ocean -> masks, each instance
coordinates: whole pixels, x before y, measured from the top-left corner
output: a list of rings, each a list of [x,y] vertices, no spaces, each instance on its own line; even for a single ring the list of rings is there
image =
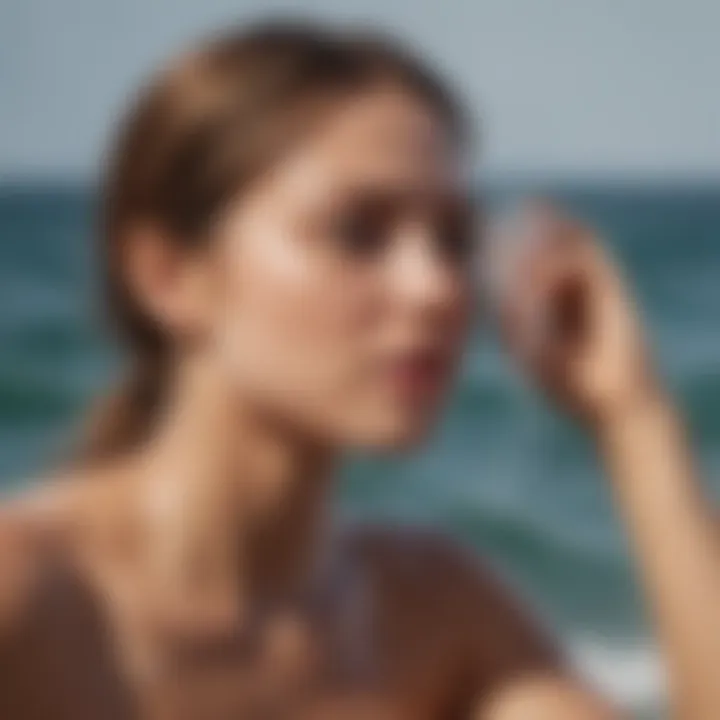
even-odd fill
[[[485,327],[477,326],[459,383],[433,441],[421,452],[404,459],[357,458],[350,463],[340,485],[340,502],[348,513],[363,517],[433,525],[463,538],[499,567],[565,640],[578,662],[606,691],[647,717],[656,717],[662,706],[662,672],[625,540],[590,443],[578,429],[554,412],[518,377]],[[106,382],[115,358],[102,334],[92,248],[93,196],[87,189],[69,184],[0,184],[0,486],[10,491],[40,473],[60,448],[88,400]],[[699,464],[714,498],[720,487],[720,185],[663,186],[540,183],[491,185],[487,190],[491,206],[528,190],[540,190],[598,226],[625,269],[646,320],[661,368],[686,417]]]

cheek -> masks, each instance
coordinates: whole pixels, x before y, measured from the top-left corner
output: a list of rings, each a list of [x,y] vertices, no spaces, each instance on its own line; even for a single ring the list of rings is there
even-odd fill
[[[237,382],[247,384],[248,389],[274,395],[297,402],[303,396],[314,402],[322,403],[345,391],[357,376],[363,360],[363,348],[370,333],[376,302],[371,282],[348,269],[334,266],[296,238],[277,232],[253,232],[252,240],[231,244],[225,259],[222,310],[218,324],[226,361],[230,364]]]

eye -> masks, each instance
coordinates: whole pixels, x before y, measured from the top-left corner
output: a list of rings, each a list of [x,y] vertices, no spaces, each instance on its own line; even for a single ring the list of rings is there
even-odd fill
[[[390,232],[391,217],[387,209],[380,206],[367,203],[355,203],[342,208],[336,213],[331,222],[330,231],[331,240],[344,255],[359,258],[371,258],[382,252],[387,245]]]
[[[435,234],[438,250],[447,260],[456,263],[464,263],[473,259],[479,244],[479,224],[472,208],[468,207],[453,207],[439,214],[436,220],[436,229]]]

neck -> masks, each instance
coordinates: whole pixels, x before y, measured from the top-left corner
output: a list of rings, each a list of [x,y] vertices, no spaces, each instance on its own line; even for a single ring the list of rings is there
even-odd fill
[[[143,457],[144,509],[151,535],[148,542],[151,574],[161,591],[190,604],[205,603],[227,606],[233,614],[251,605],[285,599],[307,589],[324,555],[330,472],[334,453],[292,434],[238,404],[221,381],[221,374],[194,367],[179,377],[173,402],[165,414],[155,438]]]

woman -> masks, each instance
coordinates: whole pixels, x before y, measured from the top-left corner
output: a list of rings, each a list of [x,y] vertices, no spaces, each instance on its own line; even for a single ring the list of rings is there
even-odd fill
[[[554,644],[479,561],[447,539],[428,532],[371,527],[335,528],[328,513],[332,473],[344,450],[391,450],[416,444],[431,426],[462,350],[473,302],[473,231],[461,170],[462,120],[448,91],[412,58],[382,41],[277,26],[222,38],[179,60],[142,93],[119,138],[105,188],[103,245],[108,295],[131,360],[129,383],[93,422],[96,436],[70,475],[5,507],[0,525],[0,716],[14,720],[144,718],[388,718],[595,719],[613,717],[612,709],[574,677]],[[670,663],[679,718],[709,718],[720,705],[711,675],[718,659],[715,602],[719,595],[711,527],[698,500],[677,422],[645,356],[635,319],[615,271],[581,229],[545,210],[529,212],[524,232],[541,240],[542,252],[527,252],[514,277],[504,319],[510,345],[527,370],[558,402],[573,410],[600,444],[637,549]],[[536,343],[530,307],[555,320],[553,341]],[[656,554],[668,523],[673,523],[673,547]]]

